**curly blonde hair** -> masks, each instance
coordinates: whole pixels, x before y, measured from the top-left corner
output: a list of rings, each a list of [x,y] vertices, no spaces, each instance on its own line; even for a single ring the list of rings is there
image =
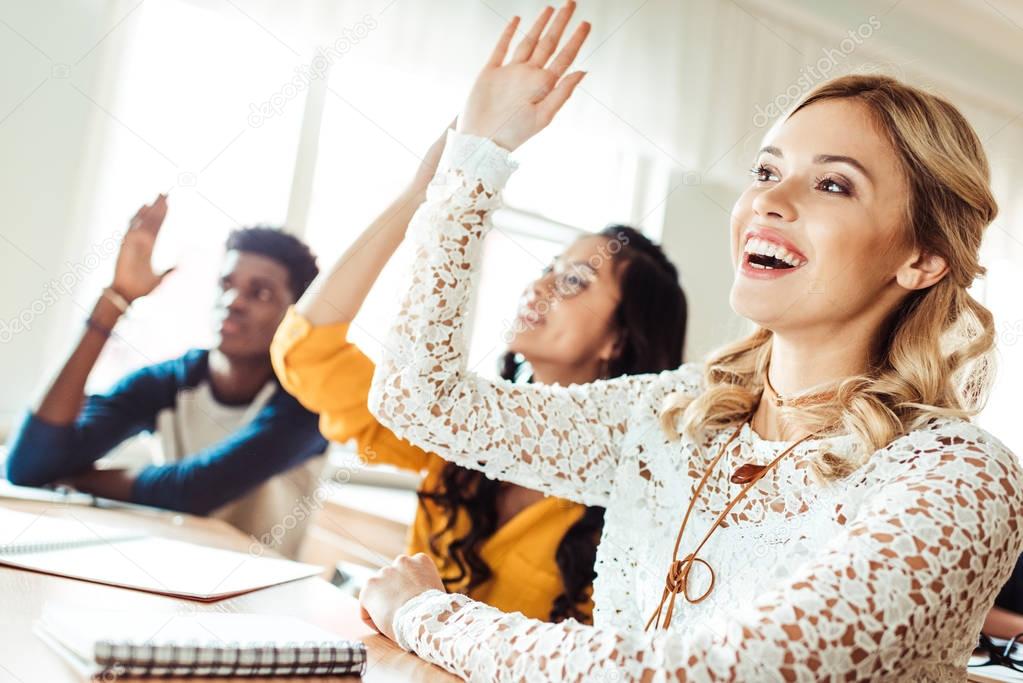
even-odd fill
[[[822,100],[849,99],[865,105],[877,129],[886,135],[896,153],[910,189],[906,210],[908,233],[916,247],[945,258],[949,269],[945,277],[929,288],[911,293],[890,316],[880,331],[878,350],[869,370],[825,388],[836,391],[830,401],[781,410],[788,423],[827,434],[852,433],[856,445],[852,453],[838,454],[824,447],[814,463],[817,475],[825,481],[845,476],[864,464],[872,453],[936,415],[969,419],[984,406],[993,376],[994,325],[991,313],[967,292],[973,280],[986,272],[979,262],[979,250],[984,230],[997,214],[997,204],[991,192],[988,163],[979,138],[961,113],[947,101],[886,76],[854,75],[837,78],[816,87],[789,115]],[[671,439],[683,433],[698,439],[701,432],[737,424],[749,416],[760,400],[771,352],[772,332],[759,327],[748,337],[714,352],[705,363],[703,392],[695,398],[672,393],[661,410],[661,425]]]

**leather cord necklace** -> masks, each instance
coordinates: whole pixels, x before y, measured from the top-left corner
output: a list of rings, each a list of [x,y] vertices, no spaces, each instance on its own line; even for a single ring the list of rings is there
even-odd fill
[[[677,559],[681,542],[695,504],[716,466],[728,448],[739,435],[743,426],[749,423],[752,414],[738,426],[712,460],[692,495],[678,532],[663,592],[658,606],[646,624],[644,631],[650,630],[650,626],[667,629],[671,621],[677,596],[681,593],[692,605],[701,602],[712,592],[715,582],[715,573],[710,564],[698,555],[715,531],[735,506],[746,497],[751,488],[799,445],[821,432],[809,433],[789,446],[765,466],[753,466],[759,469],[741,482],[735,480],[744,466],[736,470],[731,479],[732,483],[745,483],[744,487],[728,504],[716,519],[695,549],[681,560]],[[710,573],[710,585],[703,594],[693,597],[688,592],[688,576],[695,564],[702,564]],[[664,617],[661,625],[662,612]]]
[[[821,403],[834,397],[837,392],[831,390],[793,397],[783,397],[775,390],[770,381],[769,371],[764,373],[764,390],[762,398],[773,402],[777,408],[792,407],[797,407]],[[737,467],[729,480],[734,484],[746,484],[764,470],[765,466],[752,463],[747,463]]]

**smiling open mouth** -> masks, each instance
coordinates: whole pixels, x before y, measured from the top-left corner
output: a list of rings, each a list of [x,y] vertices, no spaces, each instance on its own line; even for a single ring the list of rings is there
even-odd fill
[[[796,268],[805,264],[805,259],[788,251],[786,248],[758,238],[750,238],[744,248],[744,257],[752,268],[764,270],[783,270]]]
[[[754,268],[773,269],[789,269],[795,267],[791,264],[774,257],[761,255],[750,254],[747,260]]]

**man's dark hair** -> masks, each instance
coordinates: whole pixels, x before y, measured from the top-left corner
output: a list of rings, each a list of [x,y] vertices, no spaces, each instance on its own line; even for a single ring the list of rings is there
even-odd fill
[[[279,228],[264,226],[253,226],[234,230],[229,235],[226,244],[226,250],[233,250],[258,254],[276,261],[285,267],[289,274],[289,286],[296,300],[303,294],[319,272],[315,256],[303,241]]]

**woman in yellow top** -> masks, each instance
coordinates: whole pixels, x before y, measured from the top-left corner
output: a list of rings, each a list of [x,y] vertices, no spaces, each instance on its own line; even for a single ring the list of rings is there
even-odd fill
[[[461,592],[506,611],[518,611],[530,617],[558,621],[570,617],[589,624],[595,553],[603,522],[603,508],[584,506],[502,482],[445,461],[396,437],[372,416],[366,406],[375,364],[346,338],[349,324],[384,265],[403,239],[409,221],[423,199],[444,145],[444,136],[435,143],[409,188],[358,238],[330,272],[323,273],[281,323],[271,349],[275,370],[283,386],[310,410],[320,414],[320,429],[327,438],[341,442],[356,438],[362,459],[426,473],[419,492],[420,506],[411,532],[410,553],[422,552],[433,558],[448,590]],[[520,356],[533,371],[528,381],[566,385],[622,375],[654,372],[677,367],[681,361],[687,308],[676,270],[660,249],[634,228],[612,225],[599,233],[578,238],[526,289],[511,332],[501,375],[513,382],[520,374]]]

